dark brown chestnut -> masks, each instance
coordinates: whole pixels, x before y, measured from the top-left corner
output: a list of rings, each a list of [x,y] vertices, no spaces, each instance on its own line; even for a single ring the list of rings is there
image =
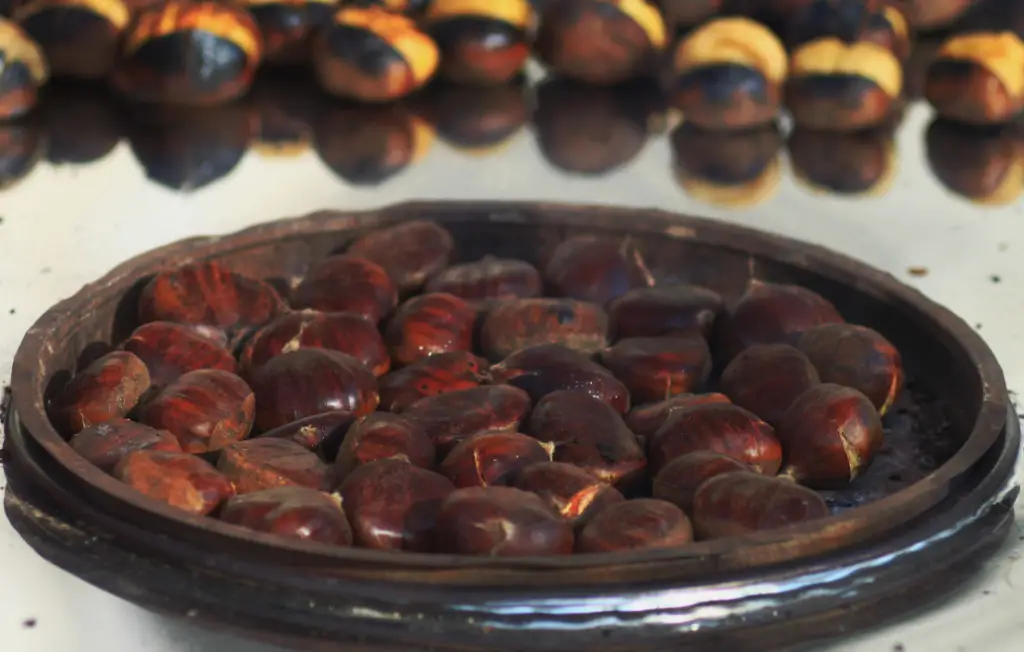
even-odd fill
[[[672,333],[697,331],[706,336],[711,336],[715,320],[725,307],[720,294],[705,288],[683,284],[631,289],[608,304],[609,329],[613,338],[653,337]]]
[[[249,379],[256,397],[255,427],[260,431],[266,431],[303,418],[330,411],[344,411],[360,416],[374,412],[379,402],[375,378],[370,370],[355,358],[340,352],[323,349],[299,349],[273,358],[252,372]]]
[[[338,491],[342,497],[343,505],[353,530],[355,543],[360,546],[374,549],[428,552],[434,549],[435,528],[442,501],[454,491],[454,487],[448,479],[438,473],[412,465],[403,460],[393,458],[374,461],[358,467],[345,478]]]
[[[794,49],[810,40],[818,38],[832,38],[849,42],[855,41],[864,31],[872,14],[879,10],[891,0],[753,0],[754,5],[760,5],[759,16],[780,32],[789,48]]]
[[[728,456],[711,451],[697,451],[674,459],[663,467],[653,479],[652,494],[654,498],[672,503],[688,514],[693,515],[693,502],[696,491],[705,481],[720,474],[740,471],[752,472],[746,465]]]
[[[830,513],[824,499],[816,492],[796,484],[789,480],[740,471],[720,474],[704,482],[695,493],[692,517],[697,536],[701,539],[714,539],[774,529],[827,517]]]
[[[501,360],[522,349],[543,344],[559,344],[587,354],[594,353],[607,346],[608,317],[604,310],[597,304],[570,299],[537,298],[511,300],[497,306],[486,315],[480,333],[480,341],[485,354],[492,360]]]
[[[731,402],[728,397],[720,393],[706,393],[702,394],[681,394],[665,400],[635,407],[625,417],[626,424],[637,436],[648,437],[654,434],[664,423],[668,418],[672,410],[707,404],[727,404]]]
[[[337,455],[334,468],[338,477],[343,479],[356,468],[380,459],[399,458],[421,468],[433,469],[435,464],[435,448],[430,438],[421,427],[398,415],[381,412],[375,412],[354,422],[346,434]]]
[[[150,375],[144,362],[134,354],[122,351],[115,351],[101,357],[76,374],[50,406],[50,413],[58,428],[66,435],[72,435],[89,426],[123,418],[136,406],[141,398],[150,387]]]
[[[791,404],[808,389],[820,382],[819,374],[812,362],[802,351],[788,344],[764,344],[749,347],[737,355],[724,370],[719,382],[719,388],[733,403],[756,414],[774,427],[778,426]]]
[[[442,226],[426,220],[411,220],[399,224],[370,232],[353,242],[347,251],[350,256],[370,260],[384,268],[400,292],[408,293],[419,289],[426,280],[448,266],[454,250],[454,242],[450,233]]]
[[[264,432],[258,435],[259,438],[268,438],[289,440],[299,444],[308,450],[318,452],[327,459],[333,459],[347,431],[356,418],[350,411],[339,410],[318,414],[293,421]]]
[[[0,16],[0,55],[6,63],[0,73],[0,121],[15,119],[27,114],[36,106],[40,88],[46,84],[49,78],[50,71],[45,55],[37,43],[16,23]]]
[[[800,483],[816,489],[831,489],[844,487],[864,472],[883,445],[884,433],[880,416],[869,398],[855,389],[830,383],[822,383],[809,389],[793,403],[775,432],[786,452],[786,464],[783,473]]]
[[[845,195],[882,196],[890,189],[898,171],[898,156],[894,135],[891,129],[882,128],[850,133],[840,133],[801,128],[795,128],[787,141],[790,158],[796,180],[814,191]]]
[[[443,293],[427,293],[409,299],[400,306],[388,323],[386,334],[392,357],[397,364],[406,365],[436,354],[472,350],[476,311],[464,300],[454,295]]]
[[[862,31],[858,36],[858,40],[878,44],[893,52],[901,62],[905,62],[909,59],[913,36],[907,7],[901,4],[901,0],[887,2],[877,9],[870,11]]]
[[[777,124],[771,123],[739,131],[706,130],[684,121],[671,134],[674,174],[678,185],[691,197],[706,204],[730,208],[739,208],[757,205],[775,195],[782,177],[780,152],[784,141]]]
[[[69,443],[73,450],[95,466],[109,473],[121,458],[130,453],[140,450],[150,450],[170,452],[183,452],[176,437],[167,431],[159,430],[124,419],[117,419],[85,428],[73,436]]]
[[[217,369],[232,373],[236,371],[236,361],[229,351],[218,342],[199,334],[189,326],[168,322],[157,321],[144,324],[135,330],[122,346],[127,351],[139,357],[148,368],[152,385],[163,386],[185,373],[201,369]]]
[[[464,389],[426,397],[414,403],[402,412],[402,416],[425,431],[437,448],[439,454],[445,455],[459,442],[481,433],[499,431],[516,431],[531,407],[530,397],[525,391],[509,385],[494,385]]]
[[[488,366],[486,361],[467,351],[458,351],[430,356],[384,376],[379,380],[380,409],[396,412],[401,412],[421,398],[476,387],[489,379]]]
[[[121,38],[132,17],[132,8],[127,0],[35,0],[21,3],[14,15],[15,19],[22,27],[42,48],[54,76],[84,79],[103,79],[113,68]]]
[[[143,450],[130,453],[121,458],[113,470],[114,477],[147,497],[197,515],[206,515],[212,512],[233,494],[233,488],[229,480],[208,462],[188,453]]]
[[[766,475],[775,475],[782,463],[783,448],[770,425],[752,413],[732,404],[713,403],[672,410],[665,422],[651,438],[648,446],[649,464],[652,474],[656,475],[671,461],[684,455],[698,451],[711,451],[726,455],[746,464],[753,470]]]
[[[509,81],[521,71],[530,53],[529,45],[534,15],[529,0],[503,0],[499,3],[488,0],[430,0],[426,10],[424,20],[428,33],[438,45],[441,59],[439,74],[447,79],[460,83],[481,84],[500,84]]]
[[[631,237],[617,238],[583,235],[568,238],[557,246],[551,254],[544,269],[544,276],[554,293],[570,298],[602,305],[634,288],[651,286],[655,283],[643,259],[643,255]]]
[[[572,554],[574,537],[571,525],[563,519],[537,495],[511,487],[491,486],[459,488],[444,500],[437,518],[436,547],[437,552],[495,557],[561,555]]]
[[[335,483],[332,469],[317,456],[298,443],[284,439],[260,438],[236,443],[224,447],[218,458],[217,467],[232,483],[236,494],[244,494],[284,486],[300,486],[322,491],[329,491]]]
[[[225,502],[219,515],[220,520],[252,530],[290,538],[343,546],[352,545],[352,531],[338,498],[309,488],[296,486],[284,486],[233,497]]]
[[[522,260],[498,258],[491,256],[486,256],[478,261],[455,265],[444,270],[431,278],[424,287],[427,292],[442,292],[457,296],[480,308],[491,306],[502,300],[521,298],[534,298],[539,296],[543,290],[540,272],[531,264]]]
[[[1024,192],[1024,158],[1020,154],[1020,138],[1013,127],[976,127],[938,118],[929,125],[926,134],[926,151],[931,171],[944,187],[956,194],[982,206],[1004,206],[1016,203]]]
[[[438,470],[452,481],[457,488],[477,486],[511,485],[525,468],[540,462],[551,461],[554,445],[516,432],[495,432],[476,435],[455,445],[441,463]]]
[[[672,548],[684,545],[693,541],[693,529],[689,519],[683,511],[671,503],[662,500],[647,498],[627,501],[610,506],[595,516],[580,532],[576,540],[575,551],[579,553],[602,553],[646,549]]]
[[[560,462],[546,461],[530,465],[519,473],[514,483],[515,487],[538,495],[570,523],[576,528],[581,527],[595,515],[610,506],[625,501],[623,494],[613,487],[580,468],[571,464]]]
[[[729,0],[655,0],[654,4],[659,8],[670,33],[682,28],[693,27],[717,15],[725,8]]]
[[[679,394],[691,393],[701,388],[707,381],[712,368],[711,353],[706,340],[699,333],[621,339],[613,346],[600,352],[601,363],[626,385],[632,400],[641,403],[660,401]]]
[[[292,64],[307,63],[311,58],[310,46],[312,38],[316,31],[329,23],[338,3],[334,0],[241,0],[241,4],[251,13],[259,28],[264,46],[264,58],[267,63],[276,64]]]
[[[954,35],[943,43],[929,68],[925,85],[925,96],[940,117],[967,124],[978,125],[1001,124],[1013,120],[1024,108],[1024,39],[1010,31],[989,31]]]
[[[355,312],[377,323],[397,306],[397,291],[385,269],[372,261],[356,257],[342,255],[329,257],[314,264],[305,277],[292,293],[291,302],[294,308],[317,310],[327,312]]]

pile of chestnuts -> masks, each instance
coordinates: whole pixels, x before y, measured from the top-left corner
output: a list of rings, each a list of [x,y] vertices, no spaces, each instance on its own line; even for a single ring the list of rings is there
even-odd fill
[[[899,352],[882,334],[846,321],[829,300],[804,287],[756,280],[729,306],[716,291],[693,285],[659,282],[632,237],[608,233],[566,236],[531,261],[487,255],[477,260],[460,259],[451,233],[437,221],[408,220],[356,234],[339,252],[310,262],[304,275],[285,282],[259,280],[207,260],[157,272],[139,290],[134,331],[106,352],[98,351],[48,400],[49,419],[81,457],[152,500],[256,531],[340,546],[470,555],[527,556],[666,548],[813,521],[830,515],[821,491],[843,488],[858,480],[883,448],[883,421],[905,381]]]

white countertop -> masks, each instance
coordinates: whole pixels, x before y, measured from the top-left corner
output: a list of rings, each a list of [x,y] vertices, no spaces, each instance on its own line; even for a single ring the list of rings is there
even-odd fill
[[[1010,390],[1024,391],[1024,331],[1017,318],[1024,308],[1024,198],[1008,207],[980,208],[944,190],[926,167],[921,133],[930,117],[927,107],[912,108],[899,134],[900,172],[885,196],[857,199],[813,194],[796,184],[787,169],[774,197],[742,212],[719,209],[688,198],[672,179],[668,140],[653,139],[638,158],[611,175],[589,178],[560,175],[540,157],[531,134],[526,129],[496,158],[469,157],[438,143],[418,165],[376,187],[354,187],[335,177],[312,152],[290,159],[266,159],[251,150],[229,176],[192,194],[177,194],[148,181],[125,141],[100,162],[79,167],[41,164],[19,184],[0,193],[0,380],[8,384],[11,360],[24,332],[44,310],[128,257],[191,235],[229,233],[250,224],[325,208],[362,208],[413,199],[518,199],[639,205],[707,215],[820,243],[884,269],[953,310],[980,331],[1001,362]],[[147,612],[96,589],[41,559],[19,538],[5,518],[0,518],[0,649],[4,652],[54,651],[67,652],[270,652],[276,648],[204,631]],[[948,604],[898,624],[827,648],[852,652],[1016,652],[1024,648],[1024,566],[1015,563],[1024,552],[1024,534],[1015,528],[1002,552]],[[927,268],[926,276],[911,275],[909,268]]]

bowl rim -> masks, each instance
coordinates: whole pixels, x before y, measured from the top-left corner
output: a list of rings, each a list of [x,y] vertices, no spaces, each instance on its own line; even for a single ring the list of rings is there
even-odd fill
[[[947,495],[951,482],[968,471],[993,447],[1006,424],[1009,398],[1001,368],[984,340],[959,317],[889,274],[822,246],[728,222],[651,209],[617,206],[510,201],[429,201],[404,203],[363,211],[326,211],[254,225],[229,235],[187,238],[137,255],[48,309],[27,332],[17,350],[12,370],[12,406],[29,438],[100,501],[155,518],[171,536],[213,535],[221,543],[243,544],[283,562],[282,554],[304,565],[316,564],[349,570],[363,578],[379,570],[405,570],[402,580],[428,579],[430,573],[477,569],[490,576],[487,581],[518,578],[528,571],[542,583],[556,583],[560,570],[572,572],[615,568],[635,577],[646,568],[652,577],[665,576],[667,565],[676,564],[685,572],[692,565],[741,570],[789,561],[846,548],[880,535],[928,511]],[[971,431],[958,451],[942,465],[907,488],[873,502],[820,520],[742,536],[694,543],[680,548],[552,557],[496,558],[351,548],[288,539],[251,531],[207,517],[193,515],[137,493],[79,456],[49,422],[45,401],[46,361],[62,328],[80,322],[99,298],[120,297],[140,279],[157,270],[224,255],[286,239],[386,225],[417,218],[449,223],[464,221],[623,230],[698,242],[704,245],[741,252],[750,256],[751,276],[756,277],[756,258],[804,269],[918,313],[947,336],[974,365],[982,391],[981,405]]]

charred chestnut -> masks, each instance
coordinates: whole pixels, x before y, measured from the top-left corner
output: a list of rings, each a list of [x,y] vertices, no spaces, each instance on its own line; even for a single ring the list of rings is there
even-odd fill
[[[482,487],[512,484],[524,469],[536,463],[551,461],[554,445],[542,442],[532,437],[514,432],[496,432],[479,434],[454,446],[441,463],[438,470],[452,481],[457,488],[476,486]]]
[[[381,409],[396,412],[401,412],[421,398],[479,386],[489,378],[487,362],[469,352],[459,351],[430,356],[386,375],[379,380],[380,405]]]
[[[542,282],[540,274],[536,268],[526,261],[486,256],[478,261],[454,265],[442,271],[430,279],[425,286],[426,292],[442,292],[460,297],[478,308],[485,308],[503,300],[519,298],[534,298],[540,295],[542,290]]]
[[[711,451],[697,451],[677,458],[666,464],[653,479],[652,494],[654,498],[672,503],[688,514],[693,515],[693,502],[696,491],[704,482],[715,476],[732,472],[752,472],[745,464],[725,455]]]
[[[388,323],[387,338],[392,357],[397,364],[405,365],[433,355],[458,351],[468,351],[472,350],[476,312],[466,301],[454,295],[443,293],[428,293],[411,298],[400,306]]]
[[[248,89],[263,56],[263,43],[258,26],[250,14],[242,8],[209,0],[170,0],[165,3],[141,10],[125,33],[119,60],[111,77],[115,88],[130,100],[146,103],[205,105],[225,103],[242,96]]]
[[[305,63],[311,59],[310,43],[316,31],[329,23],[338,3],[334,0],[242,0],[242,4],[251,13],[259,28],[264,45],[264,55],[266,62],[274,64],[284,64]]]
[[[346,251],[350,256],[372,261],[384,268],[400,292],[407,293],[419,289],[429,278],[448,266],[454,250],[454,242],[450,233],[442,226],[426,220],[410,220],[397,225],[376,230],[357,239]]]
[[[720,403],[727,404],[731,402],[728,397],[720,393],[706,393],[704,394],[681,394],[665,400],[636,407],[626,415],[625,420],[628,427],[637,435],[643,437],[648,437],[654,434],[666,421],[673,410],[699,405]]]
[[[289,440],[272,438],[260,438],[227,445],[221,452],[218,459],[217,467],[232,483],[236,494],[243,494],[286,486],[299,486],[322,491],[330,490],[335,482],[331,468],[316,455],[297,443]]]
[[[659,8],[670,33],[682,28],[686,28],[698,25],[720,13],[727,6],[728,0],[655,0],[654,4]]]
[[[654,337],[676,333],[698,332],[710,337],[716,319],[725,306],[721,296],[712,290],[692,285],[678,284],[632,289],[612,301],[607,307],[610,331],[614,339]]]
[[[666,501],[655,499],[637,499],[612,505],[595,516],[582,530],[577,538],[575,549],[577,553],[598,553],[645,549],[670,548],[684,545],[693,541],[693,530],[689,518],[676,506]]]
[[[641,252],[631,238],[609,238],[587,235],[570,237],[558,245],[551,254],[544,269],[544,277],[556,294],[583,301],[604,304],[634,288],[653,286],[654,280],[646,266]]]
[[[560,462],[546,461],[530,465],[519,473],[514,483],[515,487],[538,495],[576,528],[582,526],[598,513],[610,506],[625,500],[621,492],[582,469],[574,465]]]
[[[230,481],[211,465],[199,457],[185,453],[144,450],[130,453],[121,458],[113,470],[114,477],[147,497],[197,515],[208,515],[234,494]]]
[[[338,452],[335,467],[338,477],[344,478],[356,468],[380,459],[396,458],[401,459],[421,468],[433,469],[435,462],[435,448],[430,438],[422,428],[399,415],[377,412],[357,420],[349,429]]]
[[[103,79],[113,68],[122,35],[130,23],[132,8],[126,0],[33,0],[22,4],[15,13],[15,18],[22,27],[42,48],[54,76],[87,79]]]
[[[851,133],[839,133],[797,128],[791,133],[788,143],[790,157],[796,179],[814,190],[843,195],[858,195],[879,196],[888,191],[897,174],[898,157],[894,135],[889,129],[876,129]]]
[[[484,319],[480,334],[481,345],[485,354],[493,360],[501,360],[522,349],[543,344],[559,344],[584,353],[593,353],[607,346],[608,318],[603,309],[597,304],[569,299],[536,298],[511,300],[492,309]]]
[[[533,11],[528,0],[503,0],[499,2],[488,0],[431,0],[425,14],[425,23],[428,33],[437,42],[441,57],[439,74],[455,82],[477,84],[499,84],[507,82],[520,72],[529,56],[528,32],[532,27]]]
[[[313,42],[313,60],[317,77],[322,87],[331,94],[341,97],[370,102],[387,102],[401,98],[424,86],[435,73],[439,62],[439,49],[429,36],[419,29],[413,20],[377,7],[365,8],[347,7],[337,11],[329,22],[320,29]]]
[[[821,381],[816,367],[804,352],[788,344],[763,344],[749,347],[737,355],[725,368],[719,382],[720,389],[733,403],[754,413],[776,428],[791,404],[808,389]]]
[[[485,156],[502,151],[520,134],[530,118],[530,111],[522,79],[495,86],[486,86],[440,82],[428,87],[417,103],[418,112],[435,128],[438,137],[448,145],[462,153],[472,156]]]
[[[600,353],[600,361],[618,378],[626,385],[632,399],[639,403],[661,401],[679,394],[691,393],[704,385],[710,375],[712,363],[710,350],[704,337],[698,333],[654,337],[626,338]]]
[[[286,486],[264,490],[230,498],[224,503],[219,516],[220,520],[252,530],[285,537],[343,546],[351,545],[353,539],[351,528],[336,496],[330,496],[316,490],[295,486]]]
[[[76,374],[51,405],[51,414],[58,428],[66,435],[72,435],[89,426],[123,418],[133,409],[150,386],[151,378],[145,364],[140,358],[130,352],[116,351],[101,357]]]
[[[327,312],[350,312],[359,314],[374,322],[379,322],[382,317],[390,313],[397,304],[397,292],[386,270],[372,261],[350,256],[331,256],[314,264],[305,277],[292,293],[291,302],[294,308],[317,310]]]
[[[712,205],[734,208],[756,205],[772,196],[777,189],[781,178],[780,152],[783,140],[776,125],[770,124],[741,131],[709,131],[684,122],[672,132],[673,166],[676,180],[682,189],[693,198]]]
[[[980,125],[1008,123],[1024,109],[1024,41],[1015,33],[1009,31],[989,32],[974,32],[950,37],[939,49],[928,71],[925,86],[925,96],[940,117],[967,124]]]
[[[717,475],[701,485],[694,498],[693,523],[698,537],[702,539],[712,539],[739,535],[778,528],[827,517],[830,513],[825,502],[819,494],[783,478],[773,478],[741,471]]]
[[[40,88],[47,83],[49,76],[49,67],[44,54],[38,44],[15,23],[0,16],[0,56],[4,61],[4,65],[0,72],[0,121],[18,118],[30,112],[36,105]]]
[[[344,410],[339,410],[314,415],[293,421],[264,432],[260,434],[258,438],[268,438],[288,440],[299,444],[308,450],[318,452],[328,459],[333,459],[349,427],[357,419],[351,412]]]
[[[926,133],[926,151],[931,171],[945,187],[957,194],[983,206],[999,206],[1013,204],[1024,192],[1024,160],[1019,153],[1018,138],[1013,134],[1005,132],[1005,128],[978,128],[939,118],[930,124]]]
[[[188,326],[171,322],[156,321],[144,324],[135,330],[122,346],[124,350],[138,356],[148,368],[152,385],[162,386],[188,372],[203,369],[217,369],[232,373],[236,372],[236,362],[231,353],[218,342],[199,334]]]
[[[73,436],[69,443],[72,449],[88,461],[106,472],[110,472],[121,458],[130,453],[141,450],[150,450],[170,452],[183,452],[176,437],[167,431],[156,429],[124,419],[117,419],[85,428]]]
[[[464,389],[426,397],[409,406],[402,414],[408,421],[423,429],[433,442],[441,455],[445,455],[459,442],[484,432],[505,431],[515,431],[526,417],[531,405],[530,398],[523,390],[507,385],[495,385]]]

